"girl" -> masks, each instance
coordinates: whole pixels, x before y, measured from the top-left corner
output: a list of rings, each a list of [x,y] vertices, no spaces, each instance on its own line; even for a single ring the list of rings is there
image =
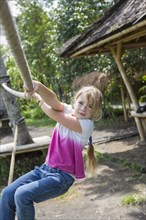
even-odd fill
[[[84,165],[82,153],[83,148],[87,143],[93,132],[93,119],[101,117],[101,108],[102,96],[99,90],[92,86],[86,86],[79,90],[75,96],[74,101],[74,106],[68,105],[59,101],[55,93],[46,87],[38,81],[34,81],[34,91],[30,93],[26,91],[27,96],[31,96],[36,99],[40,107],[46,115],[58,122],[54,130],[45,163],[39,167],[36,166],[33,170],[17,179],[3,190],[0,202],[0,220],[15,220],[15,211],[17,214],[18,220],[34,220],[35,214],[34,203],[38,203],[61,195],[67,192],[76,179],[80,179],[85,177],[84,169]],[[94,149],[91,143],[90,145],[88,153],[90,167],[93,169],[95,165]]]

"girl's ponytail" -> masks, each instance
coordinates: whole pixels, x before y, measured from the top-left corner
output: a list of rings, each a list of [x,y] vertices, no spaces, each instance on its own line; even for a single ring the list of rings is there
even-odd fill
[[[92,142],[92,135],[89,139],[89,144],[87,152],[87,165],[92,174],[96,173],[95,172],[96,164],[96,159],[94,151],[94,148]]]

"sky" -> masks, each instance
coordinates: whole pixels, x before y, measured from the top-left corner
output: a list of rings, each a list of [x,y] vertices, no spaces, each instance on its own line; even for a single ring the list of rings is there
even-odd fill
[[[9,4],[12,15],[13,17],[14,15],[14,17],[18,15],[19,11],[16,5],[16,0],[9,0],[8,3]]]
[[[16,17],[17,16],[19,12],[15,4],[16,4],[16,0],[9,0],[8,3],[13,17]],[[0,44],[3,45],[7,45],[7,42],[4,31],[1,24],[0,25]]]
[[[8,3],[13,17],[15,17],[19,14],[19,10],[16,5],[17,0],[8,0]],[[8,44],[6,39],[5,34],[2,28],[1,23],[0,26],[0,44],[3,45],[7,45]],[[57,5],[58,0],[55,0],[54,3],[55,8]]]

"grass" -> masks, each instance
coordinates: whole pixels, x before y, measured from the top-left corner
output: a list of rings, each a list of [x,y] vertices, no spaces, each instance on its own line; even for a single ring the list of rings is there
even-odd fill
[[[137,195],[135,194],[131,195],[133,194],[130,194],[126,195],[122,198],[121,203],[123,205],[133,205],[131,206],[140,205],[144,205],[146,202],[146,198],[143,196]]]
[[[75,187],[71,187],[67,192],[60,196],[55,198],[55,200],[62,200],[63,201],[67,199],[72,199],[72,197],[78,197],[79,196],[78,192]]]
[[[28,126],[43,127],[54,127],[56,124],[57,123],[53,120],[47,117],[44,117],[40,119],[28,118],[26,118],[26,125]]]
[[[145,174],[140,175],[142,174],[141,173],[139,174],[134,176],[130,176],[125,179],[125,181],[129,182],[136,181],[142,181],[146,182],[146,178]]]
[[[125,160],[117,158],[114,157],[107,153],[101,153],[96,151],[96,153],[95,151],[96,155],[97,161],[101,162],[105,161],[109,161],[120,165],[121,167],[128,168],[134,170],[135,170],[141,173],[146,172],[144,167],[135,163],[129,162]]]
[[[30,109],[29,112],[25,112],[24,115],[26,122],[27,126],[44,127],[54,127],[56,123],[56,122],[48,117],[43,113],[39,110],[41,109],[34,108],[36,109]],[[114,128],[118,128],[118,130],[121,126],[121,128],[125,127],[126,128],[134,123],[134,121],[133,120],[129,120],[129,122],[125,123],[123,116],[122,117],[108,118],[104,118],[104,117],[99,121],[95,121],[94,124],[95,129],[99,129]]]
[[[15,165],[14,176],[14,180],[26,173],[33,169],[36,165],[40,166],[43,162],[44,163],[46,153],[47,155],[47,150],[43,150],[46,152],[44,154],[43,151],[32,152],[21,154],[17,154],[16,157]],[[0,192],[7,184],[9,174],[9,170],[11,157],[10,156],[6,156],[8,157],[0,158]]]

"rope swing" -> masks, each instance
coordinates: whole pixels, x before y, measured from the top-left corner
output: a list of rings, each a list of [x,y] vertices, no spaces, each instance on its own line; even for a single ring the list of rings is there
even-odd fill
[[[24,53],[22,48],[21,43],[17,30],[16,26],[13,20],[9,6],[7,0],[3,0],[2,2],[1,0],[0,15],[0,20],[3,27],[9,44],[16,63],[20,71],[22,79],[24,83],[25,88],[30,91],[34,90],[33,89],[33,85],[31,73],[29,67]],[[2,84],[5,89],[12,94],[22,98],[26,98],[24,94],[25,93],[20,93],[13,90],[8,87],[7,86],[6,84]]]

